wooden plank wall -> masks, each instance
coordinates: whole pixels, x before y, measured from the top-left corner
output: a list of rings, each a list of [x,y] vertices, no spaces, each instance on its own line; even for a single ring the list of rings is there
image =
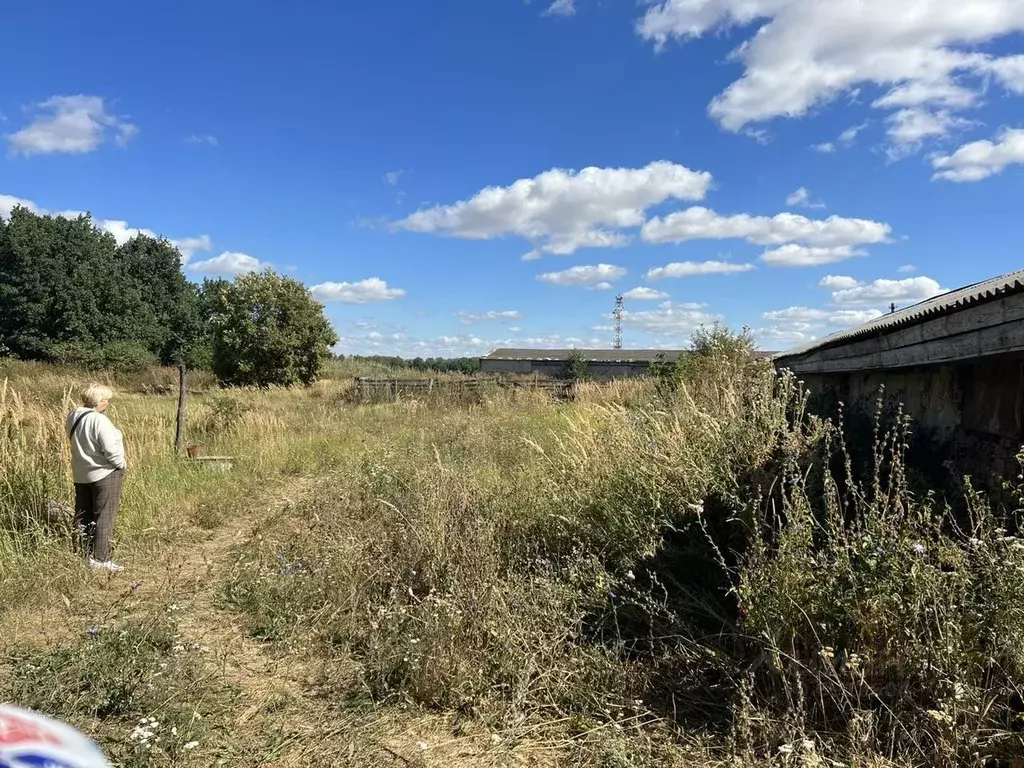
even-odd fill
[[[815,350],[799,357],[779,359],[779,365],[800,374],[822,374],[902,368],[960,361],[1024,351],[1024,292],[980,304],[891,332],[821,350]]]

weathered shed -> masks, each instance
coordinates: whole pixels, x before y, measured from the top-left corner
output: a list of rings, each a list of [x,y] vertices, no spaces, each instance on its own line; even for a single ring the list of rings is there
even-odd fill
[[[850,405],[872,403],[883,384],[889,397],[901,400],[921,431],[945,450],[953,468],[984,474],[990,470],[1010,472],[1024,436],[1024,269],[952,291],[845,331],[841,331],[775,356],[776,365],[796,372],[811,391],[829,395]]]
[[[509,374],[532,374],[557,377],[564,371],[566,363],[574,352],[581,354],[587,363],[588,375],[603,379],[622,378],[643,375],[649,371],[651,363],[660,359],[673,360],[685,353],[681,350],[673,350],[557,349],[521,349],[497,348],[480,359],[480,370],[484,373]]]

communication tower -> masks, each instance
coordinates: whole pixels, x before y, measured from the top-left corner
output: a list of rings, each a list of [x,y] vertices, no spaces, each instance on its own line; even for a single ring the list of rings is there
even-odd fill
[[[623,322],[624,300],[623,295],[617,295],[615,310],[613,314],[614,320],[614,339],[613,348],[617,350],[622,350],[622,330]]]

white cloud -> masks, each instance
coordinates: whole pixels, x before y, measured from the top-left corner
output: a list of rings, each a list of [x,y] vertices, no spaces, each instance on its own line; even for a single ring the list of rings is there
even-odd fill
[[[704,207],[696,206],[680,212],[650,219],[641,229],[641,238],[650,243],[677,243],[697,239],[715,239],[740,238],[759,245],[779,245],[797,243],[826,248],[887,242],[892,228],[887,224],[864,219],[846,218],[833,215],[823,220],[809,219],[801,215],[784,213],[771,217],[743,214],[724,216]]]
[[[639,169],[590,167],[579,171],[553,169],[528,179],[521,179],[506,187],[487,187],[468,200],[421,210],[396,223],[396,227],[412,231],[439,234],[468,239],[491,239],[515,234],[529,241],[534,247],[528,258],[544,253],[568,255],[581,248],[615,247],[627,244],[630,238],[620,230],[641,226],[649,207],[672,199],[693,201],[702,199],[713,181],[710,174],[665,161],[658,161]]]
[[[552,15],[566,17],[575,15],[576,9],[574,0],[554,0],[548,8],[544,11],[543,15],[548,16]]]
[[[764,319],[771,322],[783,322],[791,324],[796,323],[798,329],[805,330],[820,326],[845,327],[862,324],[881,316],[882,312],[875,309],[856,310],[846,309],[818,309],[799,306],[794,306],[786,309],[767,312],[762,315]]]
[[[745,39],[731,56],[744,67],[743,75],[712,100],[707,111],[727,130],[740,131],[750,124],[782,117],[798,118],[865,83],[891,89],[874,103],[875,109],[924,108],[960,109],[975,104],[989,75],[1011,91],[1024,92],[1024,65],[1018,56],[999,58],[978,51],[985,44],[1024,30],[1024,4],[1018,0],[924,0],[898,3],[884,0],[655,0],[637,23],[638,34],[659,48],[674,38],[684,42],[731,28],[741,29]],[[910,132],[913,123],[904,116],[894,130]]]
[[[155,239],[159,236],[151,229],[129,227],[126,221],[119,220],[94,220],[94,223],[97,228],[112,235],[119,246],[140,235],[150,237]],[[80,214],[77,212],[70,211],[59,214],[71,219]]]
[[[897,273],[912,273],[917,271],[917,267],[913,265],[903,265],[897,269]]]
[[[761,316],[769,325],[754,330],[754,335],[762,346],[785,348],[812,340],[820,336],[840,329],[858,326],[882,316],[882,312],[876,309],[820,309],[801,306],[793,306],[786,309],[766,312]]]
[[[719,274],[732,274],[750,271],[756,268],[751,264],[740,264],[713,260],[701,262],[690,261],[671,263],[665,266],[651,269],[645,274],[645,279],[653,281],[668,278],[679,278],[698,275]]]
[[[987,63],[985,69],[996,77],[999,82],[1008,90],[1017,94],[1024,94],[1024,55],[1016,55],[993,60]]]
[[[902,304],[912,304],[928,299],[946,291],[932,278],[921,276],[898,280],[886,279],[878,279],[871,283],[833,292],[832,299],[837,306],[876,306],[891,302]]]
[[[553,285],[566,286],[579,286],[599,290],[607,290],[612,287],[611,282],[625,275],[627,270],[618,266],[607,264],[597,264],[599,265],[575,266],[563,271],[546,273],[538,275],[537,279]]]
[[[786,205],[793,207],[822,208],[826,207],[822,201],[817,201],[813,200],[810,192],[806,187],[801,187],[786,197]]]
[[[228,277],[232,277],[251,272],[261,270],[269,265],[249,255],[238,252],[224,252],[217,256],[206,260],[189,264],[189,270],[206,275]]]
[[[802,331],[784,326],[769,326],[754,329],[753,333],[761,349],[769,349],[778,350],[787,348],[813,340],[817,336],[812,332]]]
[[[640,301],[663,300],[669,298],[669,294],[665,292],[642,286],[629,290],[622,294],[625,300]]]
[[[19,207],[25,208],[31,212],[38,214],[43,214],[47,213],[31,201],[13,196],[4,194],[0,194],[0,218],[9,219],[14,208]]]
[[[834,153],[836,149],[834,142],[825,142],[823,143],[813,145],[813,149],[817,150],[819,152],[827,154]]]
[[[819,266],[838,262],[858,256],[865,256],[866,252],[849,246],[813,247],[792,244],[788,244],[778,248],[766,250],[760,257],[763,262],[771,266],[794,267]]]
[[[109,114],[103,98],[97,96],[75,95],[71,96],[55,96],[33,105],[30,111],[32,122],[17,132],[6,136],[11,154],[27,156],[61,153],[81,154],[91,152],[110,138],[119,146],[124,146],[138,131],[136,126],[115,115]]]
[[[181,254],[183,263],[187,263],[198,251],[209,251],[212,247],[212,241],[209,235],[204,234],[198,237],[183,238],[172,242]]]
[[[463,325],[470,325],[477,322],[484,321],[499,320],[518,319],[522,319],[522,313],[514,310],[496,311],[493,310],[482,313],[459,312],[457,315]]]
[[[833,275],[827,275],[819,281],[819,286],[827,289],[836,290],[850,289],[859,286],[860,282],[854,278],[849,276]]]
[[[656,309],[636,312],[627,310],[623,312],[623,324],[628,327],[652,334],[686,337],[702,326],[721,320],[720,316],[708,312],[706,305],[697,303],[675,303],[668,301],[659,305]]]
[[[850,127],[842,132],[839,137],[839,142],[848,147],[855,143],[858,135],[867,127],[868,123],[866,122]]]
[[[786,197],[786,205],[793,206],[802,205],[808,202],[810,195],[809,191],[805,187],[801,187]]]
[[[392,186],[396,186],[404,173],[404,170],[388,171],[384,174],[383,178],[386,183]]]
[[[374,277],[352,283],[346,282],[326,282],[311,287],[310,292],[315,299],[324,303],[333,302],[348,304],[361,304],[393,300],[404,297],[407,292],[403,289],[389,287],[385,281],[379,278]]]
[[[926,109],[911,108],[898,111],[887,118],[888,125],[887,134],[893,143],[888,152],[890,160],[897,160],[918,150],[925,139],[945,137],[955,130],[960,130],[973,126],[973,122],[956,116],[945,110],[933,112]]]
[[[511,326],[507,329],[512,333],[517,333],[522,331],[523,330],[521,327],[517,326]]]
[[[198,135],[194,133],[185,139],[185,143],[193,145],[205,144],[211,146],[219,146],[219,141],[215,136],[207,134],[205,135]]]
[[[988,140],[980,140],[963,145],[950,155],[937,156],[932,159],[932,165],[938,171],[934,174],[933,179],[957,182],[970,182],[979,181],[1001,172],[1009,165],[1024,164],[1024,129],[1004,129],[997,136],[995,142]]]

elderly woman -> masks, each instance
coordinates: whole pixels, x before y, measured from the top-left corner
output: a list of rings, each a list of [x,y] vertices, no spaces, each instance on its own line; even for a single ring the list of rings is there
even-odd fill
[[[100,384],[91,384],[81,393],[82,406],[68,414],[66,429],[71,442],[73,479],[75,488],[75,530],[79,532],[88,565],[95,569],[121,573],[124,568],[111,561],[111,542],[121,494],[126,465],[122,435],[105,414],[113,394],[110,388]]]

